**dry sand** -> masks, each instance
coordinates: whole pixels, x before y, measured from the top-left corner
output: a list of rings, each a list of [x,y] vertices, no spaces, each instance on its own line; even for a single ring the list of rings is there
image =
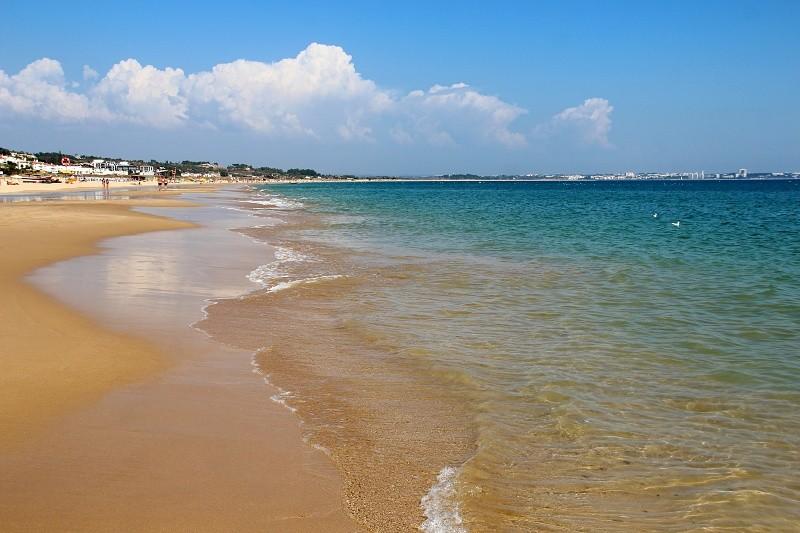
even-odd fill
[[[227,181],[199,183],[201,182],[184,181],[172,182],[166,190],[159,190],[156,183],[151,181],[140,183],[132,181],[110,181],[106,189],[99,181],[91,181],[71,183],[23,183],[21,178],[13,178],[16,184],[10,185],[7,180],[0,177],[0,195],[30,195],[59,193],[64,194],[96,191],[101,192],[105,190],[111,193],[124,194],[129,196],[148,195],[156,193],[160,194],[172,192],[185,192],[189,190],[201,191],[216,188],[231,184]]]
[[[103,190],[102,184],[97,181],[93,181],[70,183],[24,183],[19,179],[19,183],[14,185],[7,184],[5,179],[0,179],[0,194],[7,194],[65,192],[71,192],[97,190]],[[117,190],[127,188],[149,190],[155,190],[156,184],[145,184],[139,185],[133,182],[121,181],[123,182],[111,181],[108,188]]]
[[[170,199],[0,205],[0,473],[0,528],[4,531],[353,531],[359,529],[343,511],[341,481],[329,458],[303,442],[295,416],[268,399],[272,391],[249,372],[249,354],[222,347],[209,339],[187,336],[185,343],[179,331],[160,342],[156,333],[145,339],[106,327],[28,285],[24,276],[38,267],[71,257],[96,253],[98,240],[119,235],[193,227],[188,223],[131,211],[129,205],[180,206],[187,204]]]

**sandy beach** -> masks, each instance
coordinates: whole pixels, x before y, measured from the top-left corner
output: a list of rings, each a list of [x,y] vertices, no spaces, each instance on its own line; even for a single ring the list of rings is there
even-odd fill
[[[104,186],[98,181],[91,181],[71,183],[25,183],[18,179],[13,181],[18,183],[13,185],[8,183],[6,179],[0,179],[0,194],[41,193],[64,192],[102,190]],[[111,181],[108,185],[108,190],[136,189],[147,190],[151,191],[156,189],[156,185],[152,183],[140,184],[130,181]]]
[[[97,240],[125,234],[191,227],[187,223],[133,213],[127,204],[65,204],[1,206],[0,214],[0,283],[4,304],[0,309],[0,331],[4,369],[0,391],[0,446],[30,435],[56,416],[98,396],[110,388],[158,370],[164,364],[155,348],[138,339],[128,338],[103,330],[61,304],[48,298],[23,281],[24,276],[36,268],[74,256],[95,253]],[[150,205],[170,205],[171,201],[149,201]]]
[[[0,354],[3,370],[0,376],[0,521],[5,531],[105,531],[112,530],[259,531],[358,530],[343,510],[340,478],[327,455],[303,442],[297,420],[289,411],[269,399],[273,393],[252,370],[250,353],[221,346],[189,325],[202,316],[202,304],[209,297],[241,291],[247,282],[243,273],[263,250],[225,228],[208,229],[202,220],[211,211],[168,195],[156,199],[144,195],[128,200],[0,204],[0,292],[4,295],[0,313]],[[224,264],[228,257],[238,258],[239,263]]]

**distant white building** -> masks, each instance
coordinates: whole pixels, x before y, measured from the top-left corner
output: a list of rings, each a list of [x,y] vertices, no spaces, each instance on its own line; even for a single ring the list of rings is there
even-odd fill
[[[38,161],[32,164],[32,169],[41,172],[56,174],[85,174],[89,169],[77,164],[63,165],[51,164]]]
[[[136,167],[131,165],[129,162],[125,161],[116,162],[112,161],[108,161],[101,159],[94,159],[91,164],[91,173],[97,175],[125,175],[136,171]]]
[[[133,174],[137,172],[139,168],[126,161],[121,161],[118,163],[116,163],[116,170],[124,174]]]
[[[0,156],[0,165],[5,165],[12,162],[18,169],[29,169],[37,161],[34,157],[14,152],[12,152],[8,155]]]
[[[36,171],[52,173],[57,173],[59,169],[58,165],[51,164],[37,161],[31,165],[31,168]]]
[[[742,168],[737,171],[736,176],[738,178],[747,178],[748,176],[748,171],[746,168]]]
[[[99,171],[99,173],[103,173],[103,171],[113,172],[117,172],[117,163],[112,161],[108,161],[101,159],[96,159],[92,161],[92,166],[95,171]]]

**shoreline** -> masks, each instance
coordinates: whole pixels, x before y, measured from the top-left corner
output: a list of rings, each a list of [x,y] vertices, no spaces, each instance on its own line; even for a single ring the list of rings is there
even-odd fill
[[[230,232],[231,238],[214,241],[223,233],[205,226],[195,215],[211,208],[175,199],[56,202],[0,206],[1,248],[18,248],[20,240],[31,244],[2,272],[4,284],[17,284],[13,299],[37,302],[36,313],[25,314],[28,329],[20,329],[11,313],[0,314],[0,331],[17,331],[14,344],[3,343],[10,351],[29,347],[15,356],[20,372],[31,376],[14,388],[5,387],[3,398],[17,399],[2,410],[15,415],[2,426],[19,430],[12,446],[0,446],[0,517],[8,530],[48,529],[57,525],[78,530],[137,529],[351,531],[358,529],[344,513],[338,475],[326,455],[303,442],[296,417],[269,399],[270,392],[248,364],[253,355],[218,345],[190,326],[187,316],[200,311],[197,295],[184,296],[181,284],[157,277],[158,269],[143,277],[135,269],[143,266],[142,253],[153,253],[171,269],[175,260],[196,260],[203,257],[184,257],[201,249],[203,238],[237,251],[241,238]],[[108,379],[99,379],[75,358],[72,349],[86,351],[87,346],[100,345],[92,354],[113,354],[102,370],[119,370]],[[31,409],[21,408],[39,395],[52,407],[33,417]],[[172,313],[159,314],[159,304],[178,301]],[[8,220],[12,213],[23,232],[15,232]],[[146,227],[123,225],[128,220],[141,221]],[[59,244],[44,251],[42,243],[54,240]],[[62,352],[58,359],[42,357],[44,353]],[[13,383],[15,375],[4,375],[3,384]],[[64,383],[61,394],[50,383]],[[39,239],[30,237],[37,227],[42,233]],[[160,231],[187,227],[191,232]],[[174,281],[192,281],[181,273]]]
[[[255,189],[246,209],[269,222],[242,230],[245,235],[276,248],[276,258],[253,271],[252,276],[263,288],[238,297],[216,299],[197,326],[222,343],[257,353],[253,364],[279,392],[274,399],[303,420],[303,432],[308,441],[326,450],[342,475],[349,514],[371,531],[461,531],[461,518],[451,499],[453,482],[451,473],[474,454],[475,435],[465,409],[469,399],[439,386],[438,370],[413,358],[398,357],[414,344],[379,329],[362,318],[360,304],[381,306],[384,289],[409,284],[423,272],[412,264],[361,263],[364,258],[377,256],[325,241],[320,232],[330,227],[324,217],[311,213],[303,202]],[[308,242],[293,232],[309,231],[317,235]]]

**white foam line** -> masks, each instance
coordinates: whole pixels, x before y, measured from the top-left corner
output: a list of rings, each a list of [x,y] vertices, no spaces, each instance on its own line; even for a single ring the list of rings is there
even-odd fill
[[[209,307],[218,303],[215,299],[211,298],[212,299],[204,299],[204,305],[200,308],[203,316],[197,320],[188,325],[195,330],[200,332],[210,339],[215,340],[212,335],[198,325],[209,317],[208,309]]]
[[[286,224],[285,220],[269,217],[265,217],[259,216],[260,219],[270,221],[270,223],[261,224],[259,225],[251,226],[248,228],[256,229],[273,228],[280,225]]]
[[[293,413],[295,413],[297,409],[291,406],[287,403],[287,399],[291,399],[292,395],[287,391],[282,390],[276,394],[271,396],[270,399],[275,402],[283,406],[289,410]],[[274,383],[272,386],[274,387]]]
[[[281,270],[281,266],[290,262],[302,262],[311,260],[310,257],[285,247],[273,245],[274,251],[274,261],[261,265],[252,271],[247,275],[247,279],[254,283],[258,284],[265,288],[269,287],[272,282],[279,278],[287,276]]]
[[[263,381],[269,386],[278,390],[278,393],[271,396],[270,399],[289,410],[289,411],[296,414],[296,409],[288,404],[287,400],[292,399],[292,393],[276,385],[270,381],[269,376],[261,369],[256,360],[257,353],[253,355],[251,360],[252,372],[262,377]]]
[[[421,500],[420,506],[423,510],[426,519],[420,526],[420,530],[429,533],[466,533],[456,496],[456,482],[459,472],[458,468],[451,466],[445,466],[440,472],[435,483]]]
[[[221,206],[221,209],[230,210],[245,213],[248,217],[252,217],[254,218],[258,216],[251,211],[253,210],[244,209],[235,207],[227,206]]]
[[[327,275],[325,276],[321,276],[288,281],[280,282],[268,289],[268,292],[276,292],[304,284],[309,284],[327,280],[336,279],[344,277],[343,275]]]
[[[296,415],[297,409],[291,406],[287,401],[294,397],[291,392],[281,388],[270,381],[269,376],[261,369],[256,360],[257,354],[254,354],[251,360],[252,372],[262,377],[263,381],[270,387],[277,389],[278,393],[270,397],[271,400],[287,409]],[[302,437],[303,442],[313,448],[320,451],[326,455],[331,456],[331,451],[325,447],[312,441],[308,434],[303,434]],[[298,424],[302,427],[304,423],[301,419]]]
[[[271,196],[259,195],[262,199],[257,199],[253,198],[240,201],[246,203],[263,205],[273,209],[284,210],[293,210],[302,208],[305,205],[301,202],[278,196]]]

